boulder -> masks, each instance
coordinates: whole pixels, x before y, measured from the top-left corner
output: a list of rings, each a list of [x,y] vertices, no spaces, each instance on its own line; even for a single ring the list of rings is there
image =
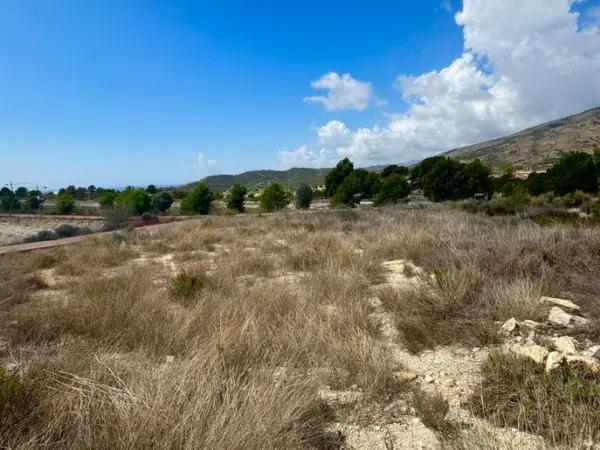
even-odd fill
[[[546,361],[546,365],[545,369],[547,373],[558,368],[560,365],[565,359],[565,355],[560,352],[556,351],[550,353],[549,354]]]
[[[537,363],[542,364],[549,353],[547,349],[539,345],[527,345],[515,344],[510,347],[510,350],[517,355],[531,359]]]
[[[562,353],[571,355],[576,353],[576,350],[574,341],[571,337],[567,336],[562,336],[554,339],[554,346],[556,350]]]
[[[540,301],[545,304],[561,307],[563,309],[572,312],[576,312],[580,311],[580,307],[576,304],[569,300],[557,298],[547,297],[543,296],[545,297],[541,297]]]
[[[501,328],[501,333],[508,336],[512,335],[517,331],[519,326],[515,318],[513,317],[504,323]]]
[[[552,325],[558,327],[567,327],[577,325],[586,325],[590,321],[582,317],[572,315],[566,312],[562,309],[560,307],[554,306],[549,313],[547,321]]]

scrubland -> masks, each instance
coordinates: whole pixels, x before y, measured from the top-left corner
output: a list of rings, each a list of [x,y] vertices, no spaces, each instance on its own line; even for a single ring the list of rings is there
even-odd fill
[[[544,321],[546,312],[540,305],[539,296],[567,297],[579,303],[591,322],[573,332],[579,339],[597,343],[600,339],[600,228],[568,225],[543,226],[515,217],[487,217],[434,205],[424,208],[396,207],[376,209],[204,218],[157,231],[124,232],[107,238],[90,238],[80,244],[49,251],[0,257],[0,441],[2,448],[170,448],[244,449],[285,448],[520,448],[580,448],[600,439],[600,379],[582,369],[564,369],[558,379],[528,361],[500,356],[499,326],[508,319]],[[423,362],[431,352],[452,350],[453,358],[445,372],[466,370],[470,384],[457,388],[423,380],[410,361]],[[395,279],[383,262],[409,261]],[[519,439],[498,439],[511,428],[519,429]],[[415,370],[416,381],[402,375]],[[484,364],[481,373],[473,348]]]

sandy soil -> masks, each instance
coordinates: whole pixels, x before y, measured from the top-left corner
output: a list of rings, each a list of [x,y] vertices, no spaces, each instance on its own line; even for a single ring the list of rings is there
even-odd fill
[[[74,226],[90,228],[93,231],[100,231],[103,222],[93,221],[75,221],[36,219],[29,219],[25,220],[19,219],[6,219],[2,218],[0,221],[0,246],[14,244],[23,242],[28,237],[34,235],[40,231],[45,230],[52,230],[62,224],[67,223]]]

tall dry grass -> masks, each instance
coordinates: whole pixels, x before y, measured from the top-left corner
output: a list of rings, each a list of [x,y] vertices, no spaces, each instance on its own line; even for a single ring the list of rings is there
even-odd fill
[[[240,448],[334,448],[342,443],[325,429],[336,415],[319,400],[318,391],[324,386],[342,390],[357,385],[369,401],[387,401],[405,389],[391,376],[399,368],[383,345],[366,299],[373,295],[372,287],[384,281],[383,261],[408,258],[433,275],[420,290],[383,289],[379,296],[395,317],[405,343],[414,351],[446,342],[483,343],[493,340],[498,327],[493,323],[510,317],[539,319],[538,296],[572,293],[587,311],[597,307],[595,293],[600,292],[600,233],[593,229],[543,228],[532,223],[476,216],[444,209],[414,210],[387,208],[378,210],[223,217],[166,228],[157,233],[137,233],[120,240],[93,240],[49,254],[0,257],[1,336],[9,345],[0,358],[16,363],[31,406],[17,427],[1,431],[0,440],[7,448]],[[51,296],[28,295],[46,288],[35,281],[40,268],[53,268],[65,278]]]

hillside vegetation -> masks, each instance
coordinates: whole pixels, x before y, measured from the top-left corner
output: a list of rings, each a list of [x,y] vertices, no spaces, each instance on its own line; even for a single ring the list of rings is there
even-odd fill
[[[509,166],[519,170],[539,170],[544,169],[552,163],[563,153],[575,150],[591,153],[596,146],[600,146],[600,108],[595,108],[584,112],[556,120],[523,130],[513,135],[449,151],[446,155],[462,161],[468,161],[478,158],[495,168],[502,168]]]

